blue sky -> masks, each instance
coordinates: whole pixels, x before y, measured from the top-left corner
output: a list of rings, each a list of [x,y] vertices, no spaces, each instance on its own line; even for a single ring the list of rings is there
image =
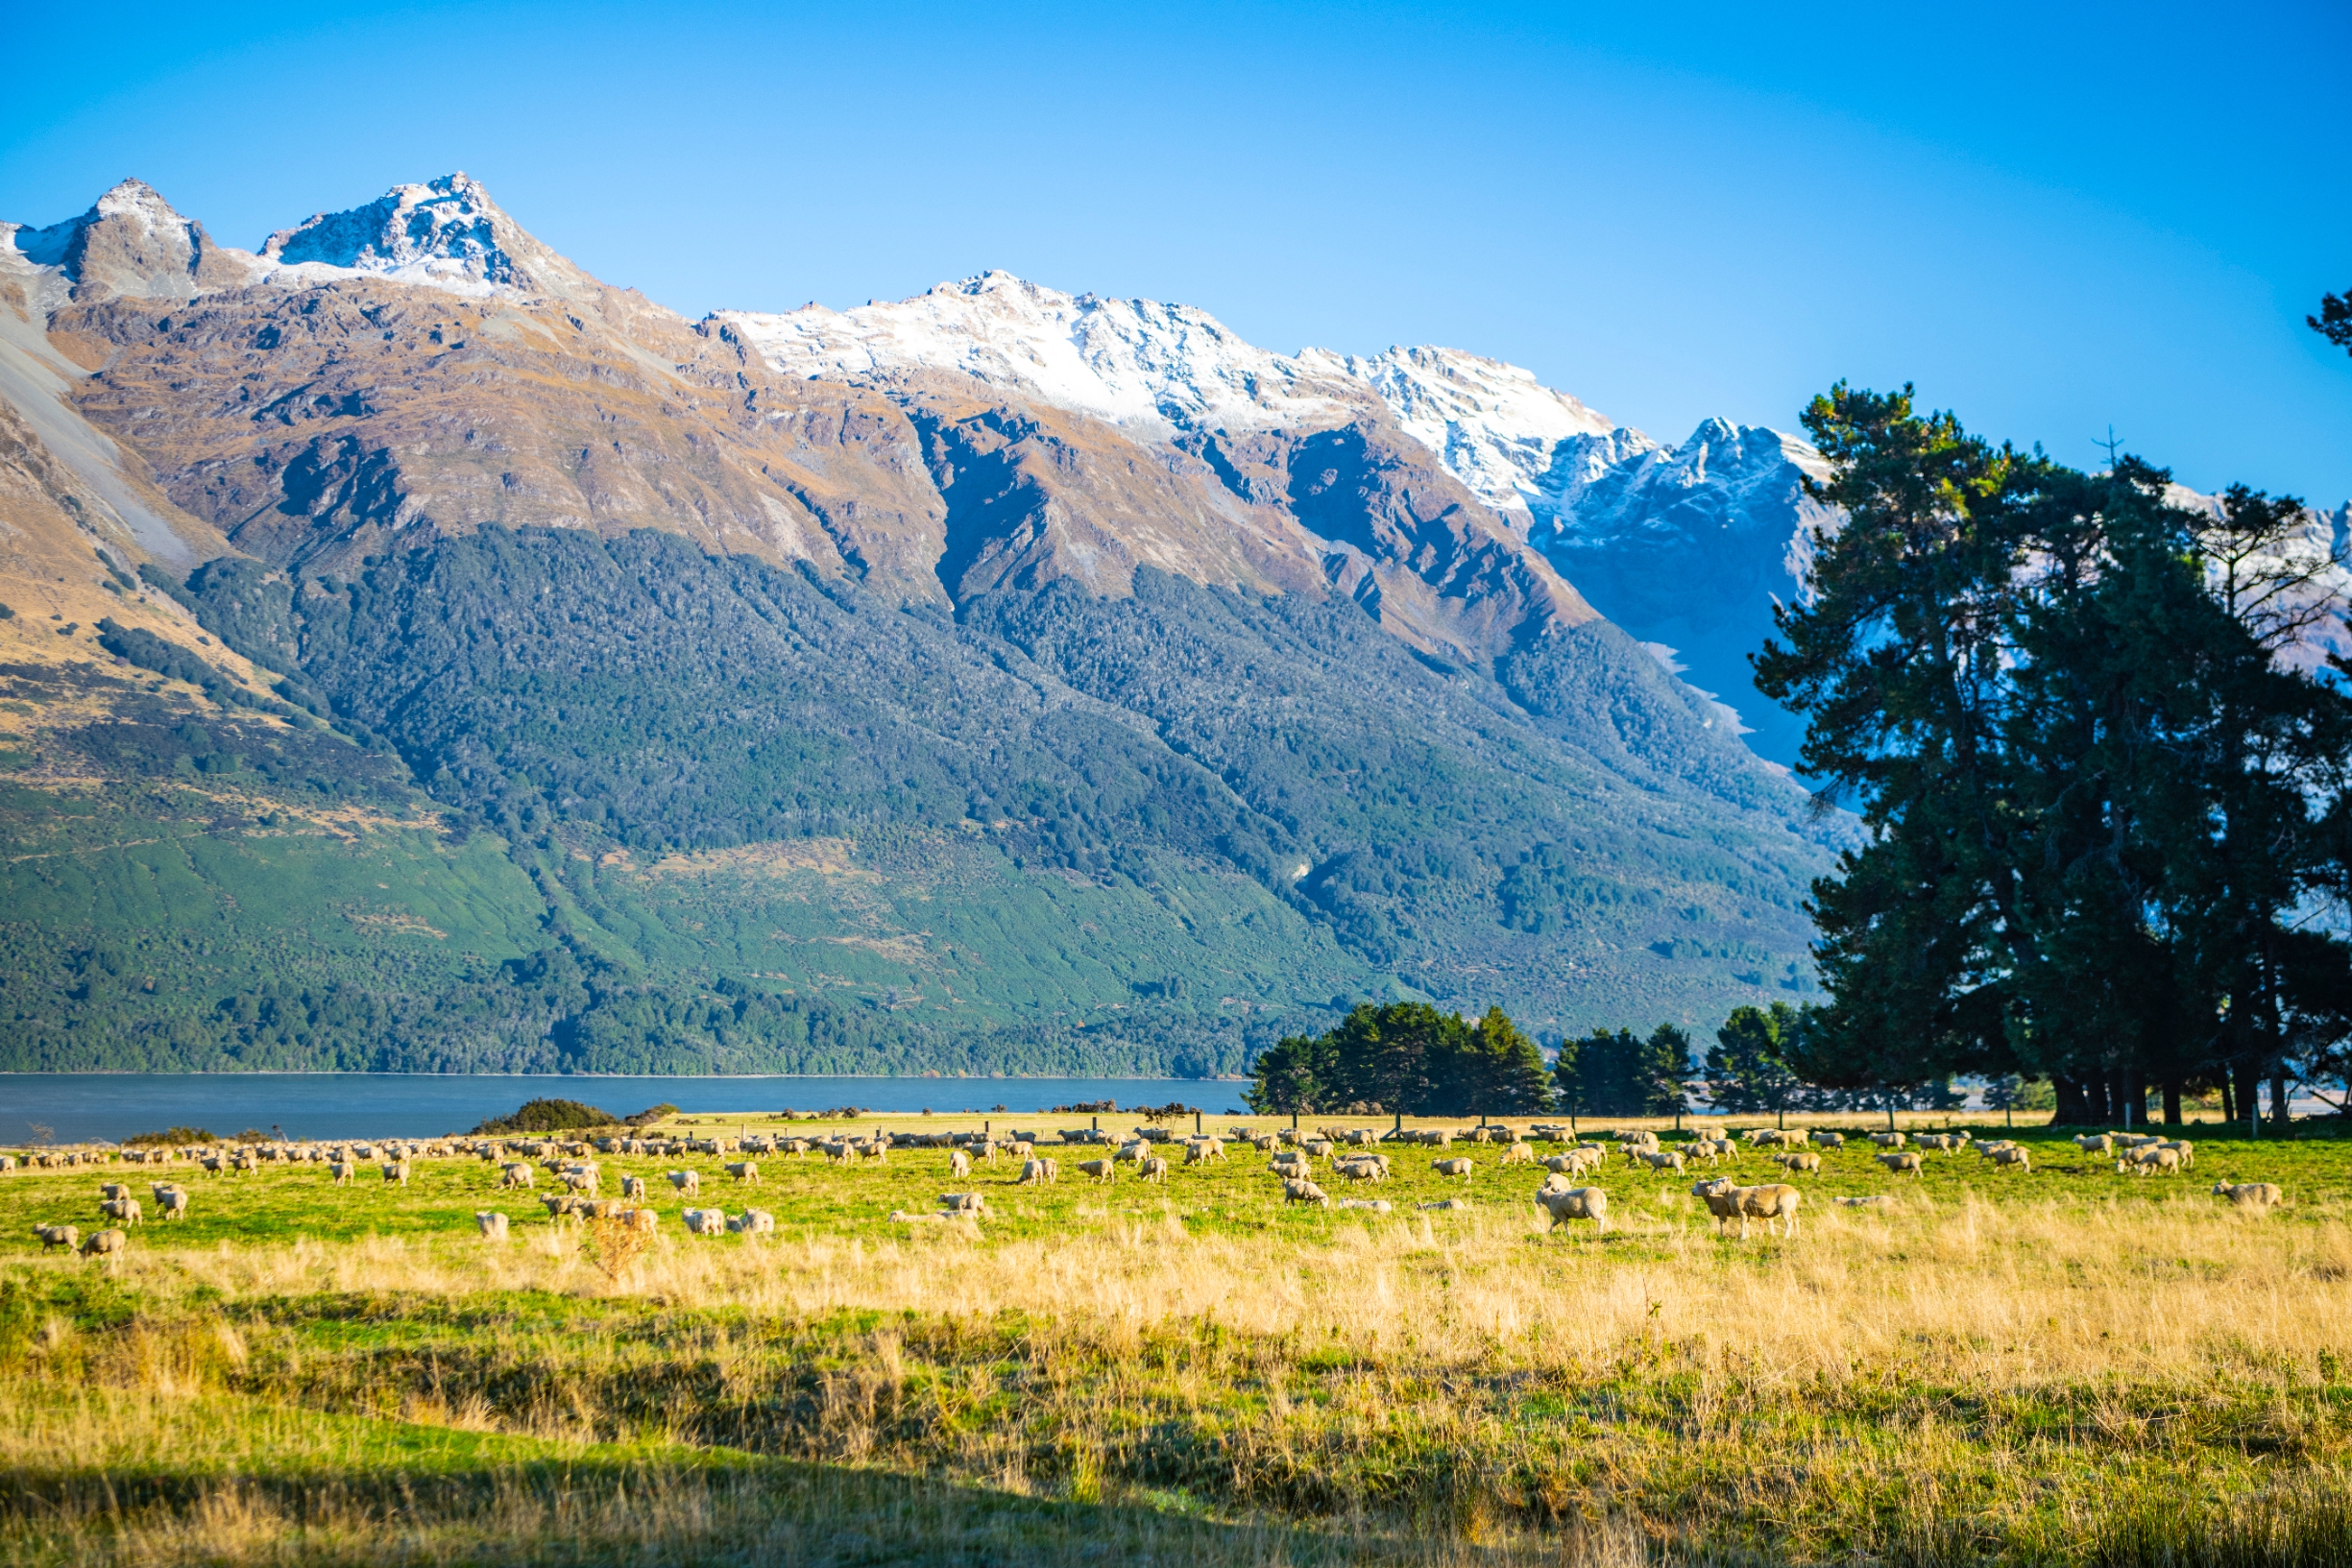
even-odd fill
[[[1613,418],[1677,440],[1708,414],[1792,428],[1806,398],[1840,377],[1879,388],[1907,380],[1976,429],[2089,464],[2105,430],[2201,489],[2240,480],[2335,505],[2352,495],[2352,361],[2301,326],[2321,291],[2352,288],[2352,5],[2012,5],[1185,8],[458,6],[109,9],[101,46],[85,10],[33,8],[11,21],[17,68],[0,104],[0,218],[53,223],[127,173],[145,178],[225,242],[254,247],[272,229],[462,166],[532,230],[595,273],[689,313],[894,298],[991,266],[1065,288],[1188,302],[1275,350],[1438,342],[1519,362]]]

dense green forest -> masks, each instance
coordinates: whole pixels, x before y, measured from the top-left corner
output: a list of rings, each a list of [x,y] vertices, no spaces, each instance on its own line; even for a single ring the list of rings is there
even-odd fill
[[[289,577],[239,557],[147,581],[195,611],[209,633],[272,673],[267,693],[244,688],[175,643],[109,630],[117,666],[0,672],[9,698],[51,706],[103,689],[118,720],[50,732],[37,770],[109,782],[0,795],[4,1067],[1231,1073],[1283,1034],[1321,1027],[1360,1001],[1506,1002],[1534,1028],[1567,1033],[1628,1010],[1704,1020],[1742,1001],[1811,995],[1803,888],[1838,831],[1707,724],[1701,703],[1605,623],[1543,640],[1478,673],[1406,648],[1356,608],[1210,589],[1144,569],[1132,599],[1101,600],[1065,585],[969,601],[958,617],[896,607],[803,570],[703,553],[671,535],[487,530],[372,563],[357,577]],[[200,684],[218,711],[178,711],[145,671]]]

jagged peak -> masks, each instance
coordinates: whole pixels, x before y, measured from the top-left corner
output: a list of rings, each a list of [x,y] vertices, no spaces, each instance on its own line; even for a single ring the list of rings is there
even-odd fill
[[[287,270],[296,280],[319,270],[425,285],[464,294],[543,294],[591,299],[599,288],[591,277],[534,238],[498,206],[479,181],[460,171],[424,182],[394,185],[378,200],[342,212],[317,213],[298,226],[273,233],[262,247],[262,259]]]

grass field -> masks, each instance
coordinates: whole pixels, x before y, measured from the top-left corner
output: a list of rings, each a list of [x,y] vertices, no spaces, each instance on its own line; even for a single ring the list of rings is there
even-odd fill
[[[624,1265],[469,1160],[419,1161],[409,1188],[334,1187],[317,1166],[215,1179],[176,1168],[196,1193],[191,1219],[136,1230],[118,1266],[38,1256],[36,1220],[98,1225],[94,1170],[0,1176],[0,1542],[9,1561],[1493,1562],[2339,1563],[2352,1559],[2352,1145],[2306,1133],[2293,1141],[2201,1138],[2192,1173],[2134,1179],[2036,1130],[2030,1174],[1932,1153],[1925,1177],[1886,1175],[1861,1147],[1826,1155],[1796,1238],[1719,1237],[1684,1179],[1610,1167],[1611,1229],[1546,1234],[1528,1198],[1539,1179],[1474,1147],[1468,1183],[1429,1172],[1431,1151],[1398,1152],[1388,1216],[1283,1207],[1259,1156],[1098,1187],[1065,1169],[1054,1189],[1014,1189],[1004,1167],[950,1183],[945,1151],[898,1151],[882,1167],[764,1157],[759,1187],[733,1191],[717,1160],[600,1160],[606,1179],[696,1165],[708,1205],[772,1210],[774,1238],[689,1238],[665,1196],[665,1234]],[[891,1224],[952,1188],[988,1193],[979,1224]],[[2218,1179],[2278,1181],[2289,1205],[2258,1218],[2208,1194]],[[477,1208],[514,1217],[504,1245],[473,1235]],[[1754,1151],[1736,1161],[1743,1182],[1773,1173]],[[695,1117],[697,1132],[768,1122]]]

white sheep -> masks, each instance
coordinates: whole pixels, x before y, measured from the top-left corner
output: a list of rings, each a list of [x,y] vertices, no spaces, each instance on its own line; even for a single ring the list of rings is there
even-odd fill
[[[1392,1213],[1392,1204],[1386,1199],[1344,1198],[1336,1204],[1340,1210],[1359,1210],[1380,1215]]]
[[[2227,1197],[2237,1207],[2260,1213],[2283,1203],[2283,1191],[2278,1185],[2267,1182],[2238,1184],[2217,1183],[2212,1190],[2214,1194]]]
[[[1043,1185],[1053,1183],[1056,1178],[1057,1172],[1055,1162],[1048,1158],[1032,1157],[1025,1161],[1014,1185]]]
[[[1165,1185],[1169,1165],[1164,1157],[1151,1155],[1137,1162],[1139,1177],[1142,1181],[1158,1183]]]
[[[723,1210],[714,1209],[691,1208],[683,1211],[682,1218],[689,1235],[715,1236],[725,1234],[727,1218]]]
[[[1605,1191],[1596,1187],[1557,1188],[1548,1184],[1537,1192],[1534,1201],[1546,1212],[1550,1218],[1550,1228],[1556,1229],[1575,1219],[1590,1219],[1598,1232],[1605,1230],[1608,1200]]]
[[[766,1235],[774,1233],[775,1225],[773,1215],[766,1211],[746,1209],[740,1216],[725,1220],[727,1230],[733,1233],[747,1235]]]
[[[1449,1158],[1431,1162],[1431,1169],[1441,1177],[1461,1177],[1467,1181],[1473,1173],[1473,1162],[1467,1158]]]
[[[950,1179],[961,1179],[969,1176],[972,1167],[972,1163],[968,1155],[960,1149],[951,1151],[948,1164]]]
[[[1328,1195],[1314,1181],[1302,1179],[1286,1179],[1282,1185],[1285,1203],[1305,1203],[1327,1207],[1331,1204]]]
[[[1782,1154],[1775,1157],[1774,1163],[1793,1173],[1801,1172],[1818,1174],[1822,1167],[1821,1155],[1808,1150]]]
[[[1079,1163],[1074,1169],[1101,1182],[1112,1182],[1116,1175],[1116,1160],[1101,1158]]]
[[[679,1170],[665,1172],[666,1178],[680,1195],[699,1195],[699,1172],[692,1170]]]
[[[1924,1163],[1920,1154],[1909,1149],[1878,1154],[1875,1159],[1892,1173],[1909,1172],[1915,1175],[1924,1177]]]
[[[485,1240],[505,1241],[509,1235],[509,1217],[501,1212],[476,1211],[474,1215],[478,1234]]]
[[[2022,1171],[2030,1171],[2030,1159],[2027,1149],[2023,1146],[2013,1146],[1991,1150],[1987,1157],[1995,1168],[2014,1168]]]

